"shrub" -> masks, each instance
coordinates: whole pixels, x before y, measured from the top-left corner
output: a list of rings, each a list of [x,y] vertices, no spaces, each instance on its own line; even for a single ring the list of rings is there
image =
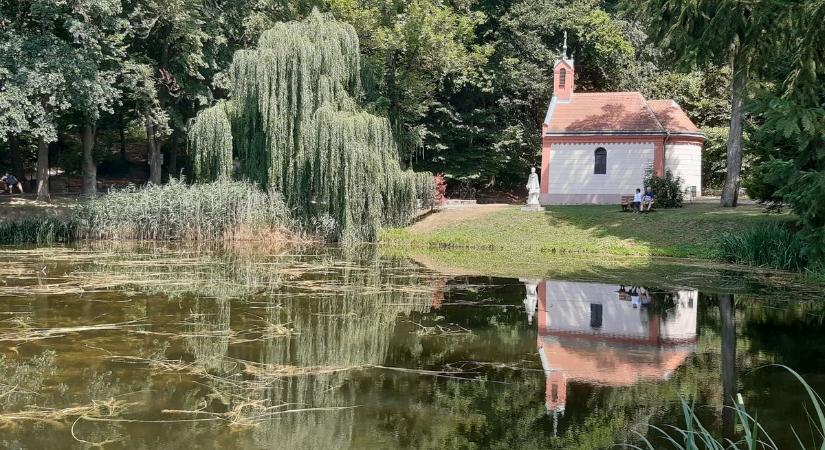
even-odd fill
[[[800,235],[805,245],[804,250],[806,256],[812,261],[819,261],[820,267],[825,260],[825,170],[800,171],[786,181],[787,185],[781,189],[780,193],[799,218]]]
[[[774,159],[755,166],[749,171],[742,184],[745,191],[749,197],[756,200],[774,210],[779,210],[784,200],[780,192],[787,182],[793,176],[795,171],[792,162]]]
[[[650,186],[656,195],[656,207],[663,208],[682,208],[684,192],[681,178],[674,176],[670,170],[666,171],[664,176],[661,177],[656,175],[650,169],[646,175],[644,181],[644,186]]]
[[[804,253],[804,245],[802,240],[796,232],[786,225],[778,224],[770,224],[756,227],[744,232],[734,233],[729,233],[720,237],[718,246],[719,258],[727,262],[762,267],[768,267],[784,270],[803,271],[808,263]]]
[[[160,186],[153,185],[116,191],[81,204],[78,213],[82,238],[103,239],[170,240],[184,239],[191,240],[211,240],[234,239],[241,230],[245,236],[253,235],[255,230],[263,231],[290,226],[289,213],[280,194],[263,191],[250,183],[234,181],[218,181],[210,183],[188,185],[173,178],[168,184]]]
[[[435,206],[442,206],[446,201],[446,196],[447,184],[444,177],[443,173],[438,173],[434,175],[435,189],[435,199],[434,197]]]

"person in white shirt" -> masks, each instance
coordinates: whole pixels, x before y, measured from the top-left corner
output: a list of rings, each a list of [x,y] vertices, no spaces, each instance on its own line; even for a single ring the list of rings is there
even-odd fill
[[[630,292],[631,300],[631,304],[633,308],[638,308],[641,304],[639,292],[638,288],[634,286],[631,290]]]
[[[639,212],[641,208],[642,196],[641,190],[637,187],[634,197],[632,206],[632,210],[635,212]]]

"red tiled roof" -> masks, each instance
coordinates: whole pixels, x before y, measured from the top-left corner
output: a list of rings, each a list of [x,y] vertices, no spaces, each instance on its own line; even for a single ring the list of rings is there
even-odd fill
[[[612,92],[608,93],[573,93],[570,100],[566,102],[557,100],[550,105],[546,119],[549,123],[545,131],[552,133],[579,132],[662,132],[666,131],[681,132],[700,132],[676,103],[671,100],[662,100],[648,101],[638,92]]]
[[[540,339],[539,344],[544,351],[550,370],[563,370],[567,379],[611,386],[630,386],[642,380],[664,379],[677,370],[692,353],[691,347],[617,347],[601,346],[597,343],[587,342],[584,346],[568,340],[562,341]]]
[[[648,100],[647,103],[659,121],[666,130],[672,132],[689,132],[698,133],[700,131],[674,100]]]
[[[645,100],[639,92],[617,92],[615,93],[573,93],[569,102],[558,101],[552,111],[548,131],[553,132],[588,131],[663,131],[652,112],[647,106]]]

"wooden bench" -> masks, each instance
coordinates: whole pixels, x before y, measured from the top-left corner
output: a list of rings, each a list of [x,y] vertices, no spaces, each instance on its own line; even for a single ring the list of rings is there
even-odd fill
[[[620,205],[623,212],[632,212],[634,211],[633,207],[633,203],[634,195],[622,195],[621,198]],[[647,209],[641,212],[651,212],[656,210],[656,203],[655,200],[649,211]],[[644,209],[643,202],[639,206],[640,210]]]
[[[65,193],[82,193],[83,187],[83,180],[75,178],[67,178],[65,186]]]
[[[627,212],[632,211],[632,207],[634,195],[622,195],[621,198],[620,204],[623,212]]]

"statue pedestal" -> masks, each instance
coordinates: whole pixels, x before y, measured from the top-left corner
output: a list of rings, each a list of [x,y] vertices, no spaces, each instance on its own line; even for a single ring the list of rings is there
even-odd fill
[[[545,212],[545,211],[544,207],[539,204],[535,205],[528,205],[521,207],[521,211],[534,212]]]

